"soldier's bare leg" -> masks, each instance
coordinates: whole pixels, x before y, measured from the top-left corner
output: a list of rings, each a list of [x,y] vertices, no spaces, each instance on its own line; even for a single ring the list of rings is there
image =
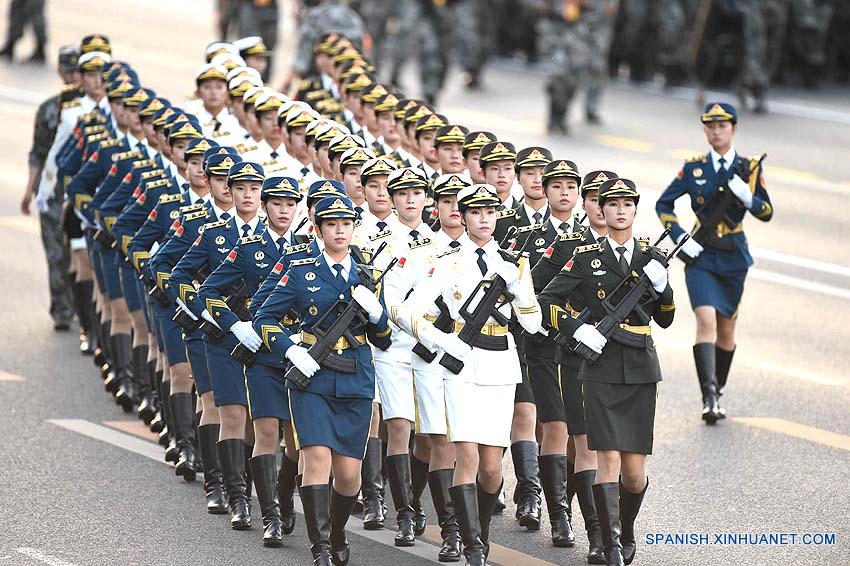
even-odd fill
[[[209,391],[199,396],[202,409],[201,426],[205,425],[220,424],[220,420],[218,407],[216,407],[214,402],[213,391]]]

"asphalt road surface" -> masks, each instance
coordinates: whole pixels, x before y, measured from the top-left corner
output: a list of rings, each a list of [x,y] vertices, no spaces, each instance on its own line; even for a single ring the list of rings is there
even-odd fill
[[[739,321],[738,351],[724,402],[730,418],[710,429],[699,421],[700,396],[691,355],[694,330],[680,263],[670,269],[679,307],[673,327],[656,333],[665,379],[660,388],[654,454],[649,460],[650,489],[637,525],[639,544],[636,564],[849,564],[850,436],[850,329],[846,322],[850,306],[850,221],[845,211],[850,193],[850,102],[845,91],[774,92],[769,116],[742,113],[735,145],[744,154],[768,153],[766,178],[776,213],[769,225],[747,217],[747,232],[756,263],[749,276]],[[306,564],[311,562],[302,518],[282,549],[262,549],[259,530],[232,532],[225,518],[205,514],[200,483],[184,484],[161,459],[162,452],[107,396],[89,358],[78,355],[76,332],[56,334],[49,319],[45,264],[36,220],[19,214],[35,106],[59,87],[49,67],[0,65],[0,241],[0,309],[0,447],[0,565]],[[655,198],[677,172],[683,158],[706,150],[692,90],[665,91],[614,82],[605,95],[603,126],[589,127],[575,117],[571,138],[548,138],[544,132],[544,101],[539,72],[500,62],[485,73],[483,91],[465,92],[454,74],[439,107],[451,119],[474,128],[486,128],[519,147],[536,143],[578,163],[581,170],[609,168],[636,181],[642,193],[637,231],[650,237],[661,231],[652,209]],[[117,57],[131,62],[144,83],[176,102],[193,89],[193,74],[213,30],[210,2],[104,2],[65,0],[47,4],[52,50],[94,31],[110,35]],[[552,549],[546,521],[536,534],[518,528],[511,503],[503,516],[492,520],[493,563],[502,565],[583,564],[587,545],[579,512],[574,520],[579,542],[575,549]],[[350,524],[353,565],[422,565],[435,562],[436,548],[422,540],[409,552],[393,548],[391,530],[366,536],[355,517]],[[790,535],[774,544],[735,544],[714,535]],[[664,535],[707,535],[702,544],[664,544]],[[413,66],[404,74],[408,91],[418,93]],[[505,461],[507,491],[512,494],[513,474],[508,457]],[[284,45],[293,45],[289,22],[282,22]],[[660,544],[649,545],[644,535],[662,535]],[[691,223],[688,211],[680,211],[686,225]],[[804,540],[804,534],[829,536]],[[261,521],[255,504],[255,526]]]

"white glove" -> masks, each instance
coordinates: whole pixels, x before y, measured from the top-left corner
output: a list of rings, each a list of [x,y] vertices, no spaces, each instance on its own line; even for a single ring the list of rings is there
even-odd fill
[[[285,357],[302,373],[307,377],[311,377],[320,369],[320,365],[313,359],[306,348],[294,345],[288,348],[285,353]]]
[[[47,213],[49,209],[50,194],[46,192],[38,191],[37,195],[35,200],[37,209],[42,213]]]
[[[752,206],[753,200],[753,195],[748,184],[741,179],[738,175],[734,175],[732,179],[729,181],[728,186],[733,193],[744,205],[748,209]]]
[[[262,345],[262,341],[253,328],[250,322],[244,321],[240,321],[235,323],[231,326],[230,330],[238,340],[250,350],[255,353]]]
[[[681,251],[687,255],[695,259],[701,254],[704,249],[703,246],[691,238],[682,245]],[[686,234],[682,234],[677,240],[677,244],[684,238]]]
[[[368,315],[370,322],[374,324],[378,322],[384,313],[384,309],[375,294],[363,285],[357,285],[352,292],[352,297]]]
[[[78,210],[74,208],[74,213],[80,220],[82,229],[84,230],[89,229],[94,227],[84,215]]]
[[[597,353],[601,355],[603,347],[607,344],[607,340],[593,325],[587,324],[583,324],[573,333],[573,338],[579,342],[584,344]]]
[[[494,269],[495,273],[499,275],[503,279],[504,279],[508,287],[509,287],[518,280],[520,275],[518,267],[512,263],[506,261],[502,261],[497,263]]]
[[[444,351],[453,357],[460,361],[464,361],[472,351],[472,348],[460,339],[456,334],[451,333],[436,332],[434,338],[437,345]]]
[[[185,304],[180,298],[177,298],[177,304],[179,308],[189,316],[193,320],[197,321],[198,319]]]
[[[212,316],[207,310],[203,310],[201,314],[201,318],[215,325],[217,328],[221,329],[217,322],[215,320]]]
[[[668,274],[666,268],[658,261],[653,259],[643,267],[643,270],[649,279],[654,289],[659,293],[663,292],[667,285],[668,279]]]

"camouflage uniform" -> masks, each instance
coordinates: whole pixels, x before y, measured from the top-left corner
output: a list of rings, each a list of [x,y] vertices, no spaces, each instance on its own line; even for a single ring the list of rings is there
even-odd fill
[[[69,270],[70,266],[70,251],[61,228],[61,222],[63,206],[63,195],[57,193],[50,199],[48,211],[40,214],[41,237],[48,265],[49,286],[51,298],[50,313],[56,323],[70,323],[73,316],[73,302]],[[32,146],[29,153],[29,165],[40,172],[43,167],[54,138],[59,118],[59,94],[46,100],[39,106],[35,118]]]
[[[580,18],[587,36],[586,43],[590,50],[587,73],[587,89],[585,103],[586,118],[590,121],[597,121],[601,94],[607,80],[609,49],[612,41],[614,22],[618,6],[618,0],[586,0],[582,7]]]
[[[412,4],[417,11],[415,20],[417,26],[419,50],[419,62],[423,95],[426,101],[432,104],[436,102],[436,96],[442,88],[448,68],[449,60],[448,38],[450,37],[452,23],[449,10],[445,3],[438,0],[418,0]]]
[[[791,7],[789,15],[789,47],[797,67],[807,85],[811,87],[817,84],[819,76],[826,64],[826,45],[829,26],[833,13],[833,6],[828,0],[791,0]]]
[[[14,46],[23,36],[26,25],[31,25],[36,41],[36,51],[33,59],[44,60],[44,48],[47,41],[46,28],[44,13],[44,0],[12,0],[9,7],[9,15],[7,37],[5,46],[0,54],[11,58]]]
[[[700,0],[661,0],[661,12],[665,15],[659,21],[658,36],[659,42],[658,63],[665,76],[665,85],[670,86],[678,86],[686,83],[688,78],[688,71],[692,63],[690,49],[691,34],[693,33],[693,23]]]
[[[307,11],[299,27],[299,38],[297,51],[293,63],[293,69],[301,78],[317,72],[315,71],[313,47],[316,40],[322,34],[335,31],[340,33],[349,39],[358,49],[362,49],[362,39],[366,31],[364,23],[360,16],[341,0],[329,0]]]
[[[587,35],[584,22],[580,19],[579,13],[565,13],[563,1],[547,0],[548,11],[538,20],[539,55],[547,72],[547,83],[546,88],[549,98],[549,130],[565,132],[569,105],[578,87],[583,81],[588,69],[591,52],[586,41]]]
[[[457,0],[451,7],[457,53],[459,63],[469,76],[471,86],[477,86],[480,73],[486,60],[487,50],[486,40],[484,36],[484,25],[487,6],[484,0]]]
[[[239,7],[238,18],[239,37],[261,36],[269,52],[269,58],[267,70],[262,79],[267,82],[272,66],[272,60],[278,37],[278,26],[279,12],[276,0],[242,0]]]

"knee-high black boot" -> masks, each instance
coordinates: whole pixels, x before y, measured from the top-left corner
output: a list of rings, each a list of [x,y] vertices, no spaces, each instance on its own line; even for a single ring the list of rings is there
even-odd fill
[[[575,535],[572,529],[567,512],[567,497],[566,493],[567,483],[567,455],[552,454],[539,456],[540,476],[545,497],[550,521],[552,542],[554,547],[571,547],[575,545]]]
[[[217,444],[220,432],[220,424],[200,425],[198,431],[200,450],[202,457],[204,476],[204,487],[207,511],[211,514],[228,514],[228,507]]]
[[[735,349],[731,350],[726,350],[715,345],[716,373],[718,388],[718,394],[722,395],[725,387],[727,383],[730,370],[735,351]],[[725,417],[725,413],[723,413],[721,418]]]
[[[503,483],[495,493],[490,493],[486,491],[477,483],[477,494],[479,511],[480,535],[480,539],[484,549],[484,553],[485,561],[489,554],[489,528],[494,509],[502,489]]]
[[[702,419],[709,425],[713,425],[720,418],[719,398],[718,400],[715,355],[715,345],[711,343],[700,343],[693,346],[693,354],[702,393],[703,404]]]
[[[345,534],[345,526],[350,516],[355,503],[357,499],[357,495],[349,496],[344,496],[338,493],[335,489],[331,488],[330,511],[330,535],[329,539],[331,550],[332,561],[335,566],[344,566],[349,562],[350,552],[350,547]]]
[[[394,539],[395,546],[406,547],[415,545],[414,522],[414,511],[412,505],[412,497],[410,459],[409,454],[399,454],[386,457],[386,465],[390,489],[397,514],[397,532]]]
[[[173,431],[178,450],[178,456],[174,473],[183,477],[185,481],[194,481],[196,476],[195,450],[194,439],[194,405],[192,393],[173,393],[169,400],[173,426]]]
[[[630,492],[620,483],[619,488],[620,508],[620,512],[622,523],[622,533],[621,537],[623,549],[624,564],[630,565],[634,559],[636,552],[636,541],[634,531],[634,523],[640,510],[645,495],[648,488],[649,482],[648,478],[644,488],[640,493],[636,494]]]
[[[621,540],[621,529],[619,499],[619,482],[607,482],[593,485],[592,489],[602,535],[606,558],[608,566],[624,566],[623,551]]]
[[[280,514],[280,508],[276,490],[276,479],[277,475],[275,454],[267,454],[250,458],[250,466],[256,489],[261,511],[263,524],[263,534],[262,543],[264,547],[283,547],[282,536],[282,524]]]
[[[511,444],[511,451],[517,482],[517,486],[514,496],[514,501],[517,505],[516,517],[519,521],[520,526],[526,527],[530,530],[539,530],[540,523],[541,505],[540,497],[541,489],[539,473],[538,452],[538,443],[531,441],[519,441]]]
[[[230,510],[231,528],[235,530],[245,530],[251,528],[251,517],[246,496],[245,463],[245,444],[243,440],[237,438],[223,440],[218,442],[219,453],[221,460],[224,479],[228,497],[228,503]]]
[[[449,490],[457,518],[460,532],[463,543],[467,566],[485,566],[486,562],[484,545],[481,539],[481,527],[477,488],[476,484],[464,484],[456,486],[452,486]]]
[[[97,341],[94,330],[93,311],[92,303],[93,281],[90,280],[86,281],[75,281],[72,285],[73,300],[76,314],[80,324],[80,352],[84,355],[94,355],[94,350],[97,346]]]
[[[133,363],[133,374],[137,395],[139,401],[136,411],[139,418],[149,426],[155,415],[152,392],[153,386],[153,377],[149,372],[150,367],[147,360],[148,354],[148,345],[135,346],[132,351]]]
[[[605,555],[600,526],[592,489],[596,474],[596,470],[587,470],[575,474],[576,491],[580,508],[583,516],[589,544],[587,559],[589,564],[605,564]]]
[[[413,498],[411,503],[414,511],[414,534],[417,536],[424,534],[427,524],[427,518],[421,503],[421,497],[428,484],[429,462],[424,462],[418,459],[411,450],[410,456],[411,484],[412,494]]]
[[[116,402],[121,406],[124,412],[132,412],[135,398],[135,390],[131,371],[132,355],[132,339],[130,334],[118,334],[110,336],[110,342],[114,360],[115,379],[116,383],[115,398]]]
[[[314,560],[314,566],[332,566],[330,547],[330,505],[329,500],[330,496],[327,484],[318,484],[314,485],[304,486],[299,487],[304,513],[305,521],[308,537],[311,543],[311,550]]]
[[[442,543],[438,556],[439,562],[456,562],[460,560],[461,552],[461,542],[458,524],[449,492],[453,479],[454,472],[451,468],[429,472],[429,486],[441,532]]]
[[[382,444],[379,438],[370,437],[367,442],[367,447],[361,470],[361,489],[364,509],[363,522],[364,530],[379,530],[384,528],[383,488],[382,467]]]
[[[296,520],[294,506],[294,495],[296,487],[296,479],[298,471],[298,461],[294,461],[288,458],[284,450],[281,462],[281,466],[278,475],[276,488],[279,500],[283,534],[291,534],[294,529]]]

